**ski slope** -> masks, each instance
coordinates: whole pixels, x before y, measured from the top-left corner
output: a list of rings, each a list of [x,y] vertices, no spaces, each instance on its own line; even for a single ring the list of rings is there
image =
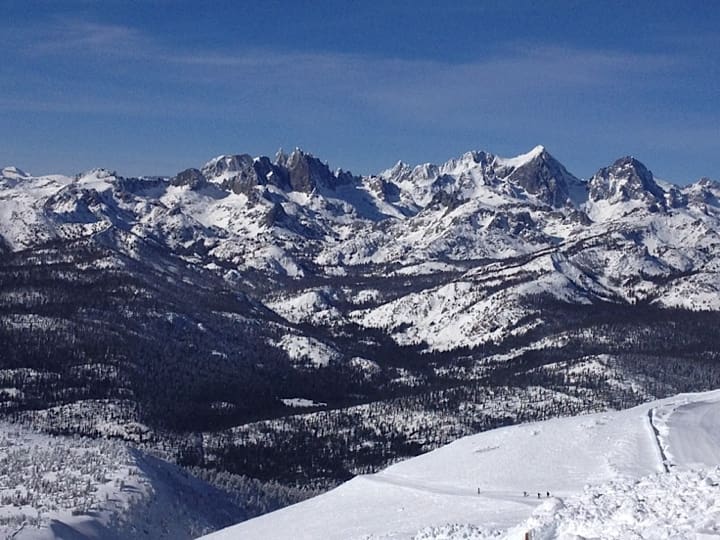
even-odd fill
[[[300,539],[448,539],[523,538],[528,531],[533,539],[570,538],[720,538],[720,390],[699,394],[685,394],[622,411],[553,420],[498,429],[462,439],[430,453],[397,464],[377,474],[358,477],[325,494],[204,537],[205,540]]]

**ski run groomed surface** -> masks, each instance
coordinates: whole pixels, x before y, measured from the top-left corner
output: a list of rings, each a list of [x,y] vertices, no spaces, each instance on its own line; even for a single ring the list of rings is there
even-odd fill
[[[557,419],[497,429],[459,440],[435,451],[394,465],[377,474],[360,476],[323,495],[209,535],[205,540],[416,539],[523,539],[528,532],[531,539],[630,538],[720,538],[720,390],[698,394],[684,394],[621,411]]]

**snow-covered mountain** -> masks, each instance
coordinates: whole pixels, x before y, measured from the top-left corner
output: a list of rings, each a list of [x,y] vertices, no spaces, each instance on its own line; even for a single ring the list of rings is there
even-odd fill
[[[718,496],[720,481],[720,391],[679,395],[623,411],[558,419],[503,428],[467,437],[427,454],[396,464],[374,475],[360,476],[325,494],[204,537],[208,540],[261,539],[338,539],[507,540],[526,537],[543,540],[589,538],[619,539],[636,538],[716,538],[720,536],[720,507]]]
[[[448,299],[446,286],[449,282],[467,298],[450,302],[453,309],[476,319],[488,297],[488,274],[513,274],[517,282],[508,295],[548,292],[564,299],[581,302],[598,297],[628,302],[641,301],[716,310],[715,251],[718,245],[718,186],[707,179],[683,188],[660,186],[646,167],[630,156],[602,169],[587,182],[578,180],[541,146],[509,160],[484,152],[470,152],[440,165],[426,164],[413,167],[401,163],[376,176],[359,178],[341,170],[333,172],[317,158],[300,150],[275,157],[222,156],[170,178],[127,178],[99,169],[70,178],[59,176],[32,177],[14,167],[3,169],[0,181],[0,243],[7,250],[27,249],[53,239],[88,238],[112,227],[133,237],[153,242],[232,281],[248,280],[247,274],[259,271],[270,278],[321,279],[352,275],[436,275],[439,287],[422,293],[422,300],[437,304],[438,295]],[[414,297],[390,298],[386,294],[370,303],[379,307],[378,315],[341,310],[347,318],[368,326],[385,325],[382,313],[402,308],[392,302],[411,303]],[[407,322],[417,328],[415,340],[424,340],[427,330],[420,319]],[[457,314],[443,313],[456,326],[462,326]],[[331,296],[347,300],[347,294],[335,287]],[[512,317],[512,304],[496,325]],[[283,287],[271,292],[288,297]],[[305,288],[300,296],[315,292]]]
[[[634,157],[621,158],[587,180],[577,179],[542,146],[508,159],[485,152],[470,152],[443,164],[403,165],[364,178],[331,167],[306,152],[279,153],[275,158],[225,155],[171,177],[126,178],[101,168],[72,176],[34,176],[14,167],[3,168],[0,181],[0,414],[13,422],[51,433],[119,438],[160,453],[221,486],[252,485],[262,500],[257,512],[288,504],[347,480],[478,431],[512,423],[627,406],[674,393],[720,386],[720,338],[714,330],[720,322],[720,183],[705,178],[684,188],[659,181]]]
[[[499,346],[512,340],[543,342],[559,319],[548,314],[547,301],[566,306],[618,305],[720,311],[720,183],[706,179],[682,188],[654,180],[653,174],[635,158],[623,157],[585,181],[575,177],[541,145],[522,155],[507,159],[485,152],[470,152],[442,164],[407,165],[401,162],[376,176],[359,177],[342,170],[333,171],[323,161],[299,149],[273,158],[225,154],[170,178],[126,178],[101,168],[71,177],[55,175],[34,177],[13,166],[0,173],[0,249],[8,255],[6,298],[21,303],[28,293],[40,307],[44,293],[31,292],[14,278],[17,266],[39,273],[33,262],[46,259],[51,248],[58,269],[38,280],[62,279],[62,265],[73,270],[79,283],[121,273],[130,282],[121,289],[132,301],[165,302],[169,292],[159,292],[163,286],[187,288],[202,282],[203,287],[171,293],[182,306],[139,313],[127,310],[127,320],[186,317],[186,298],[220,296],[209,304],[223,303],[236,294],[232,309],[209,308],[208,318],[190,323],[199,332],[211,324],[230,327],[239,315],[246,334],[265,349],[274,349],[290,369],[337,367],[344,379],[368,378],[367,363],[355,362],[378,352],[361,344],[386,347],[385,339],[423,353]],[[281,399],[307,398],[325,403],[329,396],[269,395],[260,402],[280,404]],[[15,330],[35,323],[15,317],[10,323]],[[228,359],[228,351],[218,346],[210,352],[217,359]],[[348,336],[373,335],[353,342],[353,351],[346,350]],[[144,292],[132,291],[139,279],[145,284]],[[227,410],[221,399],[214,410]],[[222,312],[223,323],[211,323]],[[88,259],[86,251],[101,250]]]

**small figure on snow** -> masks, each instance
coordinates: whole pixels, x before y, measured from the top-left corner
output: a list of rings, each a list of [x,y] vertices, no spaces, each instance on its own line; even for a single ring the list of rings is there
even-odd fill
[[[551,497],[550,496],[550,492],[548,490],[547,492],[546,495],[547,493],[547,498]]]

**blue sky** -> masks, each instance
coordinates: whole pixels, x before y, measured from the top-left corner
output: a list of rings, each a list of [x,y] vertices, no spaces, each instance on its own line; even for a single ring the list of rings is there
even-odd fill
[[[229,1],[0,1],[0,165],[17,165],[36,174],[54,172],[73,173],[101,165],[126,175],[174,173],[225,152],[273,155],[280,146],[289,151],[297,145],[336,166],[364,174],[378,172],[400,159],[410,163],[442,161],[475,148],[510,157],[542,143],[574,173],[585,178],[622,155],[633,154],[662,178],[682,183],[704,176],[720,178],[720,2],[462,1],[446,3],[420,0],[390,2],[321,0],[311,2]]]

